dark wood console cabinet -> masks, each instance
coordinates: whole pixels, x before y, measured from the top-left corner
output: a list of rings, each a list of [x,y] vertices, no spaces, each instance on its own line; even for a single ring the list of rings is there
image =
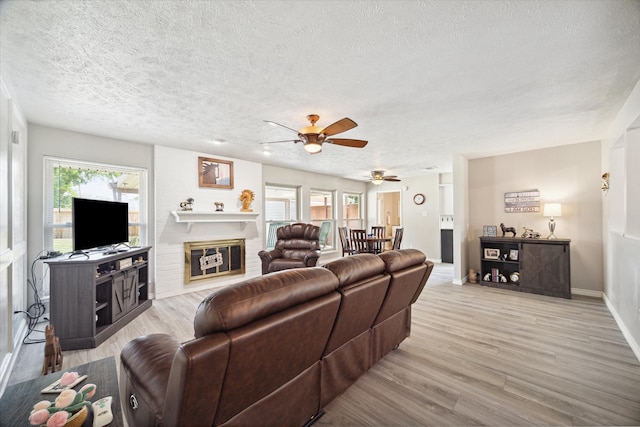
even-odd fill
[[[96,347],[153,304],[149,296],[149,252],[152,247],[141,247],[114,254],[95,253],[88,256],[60,257],[46,261],[50,268],[50,318],[63,350],[70,350]]]
[[[482,285],[565,298],[571,298],[570,262],[570,239],[541,239],[498,237],[480,237],[481,245],[481,270],[479,280]]]

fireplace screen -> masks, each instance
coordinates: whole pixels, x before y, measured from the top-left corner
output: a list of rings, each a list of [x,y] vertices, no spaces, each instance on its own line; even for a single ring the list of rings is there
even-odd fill
[[[199,242],[184,242],[185,260],[185,281],[190,282],[198,280],[228,275],[245,273],[245,239],[232,239],[228,240],[203,241]]]

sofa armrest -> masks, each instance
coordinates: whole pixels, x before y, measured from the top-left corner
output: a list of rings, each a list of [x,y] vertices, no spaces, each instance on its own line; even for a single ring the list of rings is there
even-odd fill
[[[320,252],[319,250],[315,250],[310,252],[304,257],[304,262],[307,267],[311,267],[316,266],[318,260],[320,256]]]
[[[259,251],[258,256],[262,259],[263,263],[265,261],[269,262],[276,258],[281,258],[282,256],[282,251],[279,249],[272,249],[274,250],[266,251],[268,250],[263,250]]]
[[[145,415],[157,419],[161,419],[165,402],[165,396],[173,361],[180,344],[174,337],[164,334],[152,334],[136,338],[128,343],[121,352],[121,384],[126,384],[127,380],[134,388],[137,400],[145,403]],[[121,398],[125,414],[132,417],[137,417],[137,414],[129,413],[129,396],[122,394]]]
[[[259,251],[258,255],[262,262],[262,274],[264,275],[269,272],[269,265],[273,259],[280,258],[282,257],[282,251],[279,249],[274,249],[269,251],[263,250]]]
[[[180,426],[213,425],[217,411],[229,357],[229,339],[227,335],[222,333],[205,336],[185,343],[177,349],[168,383],[162,421],[164,426]]]

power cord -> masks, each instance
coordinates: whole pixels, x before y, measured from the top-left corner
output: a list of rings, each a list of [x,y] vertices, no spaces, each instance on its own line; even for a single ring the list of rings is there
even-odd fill
[[[31,265],[31,277],[26,281],[33,291],[34,297],[34,302],[25,310],[14,311],[14,314],[22,313],[27,317],[28,325],[28,331],[26,335],[23,339],[23,344],[34,344],[46,342],[44,339],[34,340],[29,338],[32,332],[37,332],[44,333],[44,331],[35,329],[40,320],[45,315],[46,308],[39,295],[38,288],[38,279],[36,274],[35,267],[38,261],[60,255],[60,253],[52,251],[52,252],[44,250],[39,253]]]

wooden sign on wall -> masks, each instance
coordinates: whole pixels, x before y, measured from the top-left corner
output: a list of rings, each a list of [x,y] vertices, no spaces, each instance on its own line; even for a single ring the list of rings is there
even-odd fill
[[[540,192],[536,189],[531,190],[514,192],[508,192],[504,194],[505,206],[505,212],[510,213],[531,213],[540,212]]]

